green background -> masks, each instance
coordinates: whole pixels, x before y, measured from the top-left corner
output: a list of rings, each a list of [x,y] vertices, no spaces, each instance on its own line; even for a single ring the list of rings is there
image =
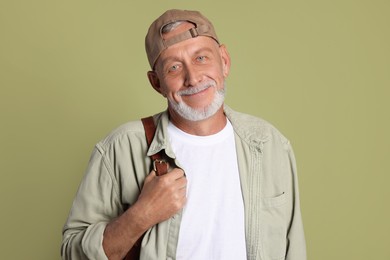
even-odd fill
[[[94,145],[111,130],[122,123],[155,113],[165,108],[165,101],[149,86],[146,76],[148,66],[144,49],[144,36],[150,23],[167,8],[199,9],[212,20],[221,39],[227,46],[232,58],[232,66],[228,84],[227,103],[234,109],[262,117],[277,126],[293,143],[298,163],[302,210],[305,226],[309,259],[316,260],[361,259],[390,260],[389,241],[390,225],[389,190],[390,106],[390,4],[389,0],[272,1],[268,0],[258,1],[113,1],[90,0],[82,1],[4,1],[0,1],[0,161],[0,196],[1,214],[0,259],[60,259],[61,230]]]

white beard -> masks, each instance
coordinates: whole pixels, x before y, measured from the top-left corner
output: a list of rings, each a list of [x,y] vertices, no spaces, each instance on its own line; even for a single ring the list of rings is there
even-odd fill
[[[200,121],[208,118],[212,116],[220,109],[224,102],[225,94],[225,82],[224,84],[224,88],[216,91],[214,98],[211,104],[203,108],[199,109],[195,109],[189,106],[182,101],[178,102],[168,99],[169,103],[173,110],[177,113],[182,117],[190,121]],[[216,87],[216,82],[211,80],[212,81],[203,82],[198,85],[179,92],[178,94],[182,96],[197,93],[206,89],[210,87]]]

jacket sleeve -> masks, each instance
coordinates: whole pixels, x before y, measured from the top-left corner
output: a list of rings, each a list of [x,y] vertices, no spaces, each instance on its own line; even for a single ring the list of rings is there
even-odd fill
[[[290,174],[291,180],[290,184],[291,192],[291,198],[288,205],[289,209],[290,216],[288,228],[287,239],[287,245],[286,260],[307,260],[306,251],[306,246],[303,226],[300,206],[299,193],[297,171],[296,163],[294,154],[290,143],[287,143],[287,149],[289,157],[290,162],[291,176]]]
[[[87,170],[78,190],[72,206],[66,223],[63,229],[63,238],[61,250],[62,259],[80,260],[84,259],[107,260],[102,244],[103,238],[103,233],[108,222],[122,213],[122,208],[119,197],[118,185],[112,173],[112,168],[105,157],[102,151],[96,146],[91,156]]]

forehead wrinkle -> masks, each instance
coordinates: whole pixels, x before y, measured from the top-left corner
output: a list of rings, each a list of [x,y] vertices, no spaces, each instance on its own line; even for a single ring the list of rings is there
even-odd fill
[[[210,47],[202,47],[199,49],[197,49],[190,53],[188,52],[191,52],[187,49],[186,48],[185,52],[189,53],[189,56],[195,56],[202,53],[202,52],[206,52],[213,53],[213,49]],[[181,55],[170,55],[167,57],[161,57],[161,63],[163,66],[167,63],[174,61],[181,61],[180,56],[183,56]],[[181,52],[183,52],[182,50]]]
[[[205,52],[213,53],[213,49],[209,47],[203,47],[199,49],[194,52],[194,56],[195,55]]]
[[[215,53],[215,55],[218,55],[219,44],[212,39],[208,37],[202,36],[197,37],[180,42],[169,47],[162,52],[155,65],[155,69],[159,68],[164,68],[168,62],[181,62],[185,59],[182,57],[187,55],[191,57],[200,53],[203,51],[211,53]],[[202,39],[202,42],[198,42],[197,43],[198,39]]]

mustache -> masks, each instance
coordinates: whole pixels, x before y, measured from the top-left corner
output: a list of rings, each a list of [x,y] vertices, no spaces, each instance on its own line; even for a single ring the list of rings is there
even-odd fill
[[[183,96],[190,95],[198,93],[210,87],[214,87],[216,86],[216,82],[213,80],[208,80],[210,81],[201,82],[192,87],[188,88],[189,89],[182,90],[177,93],[181,96]]]

